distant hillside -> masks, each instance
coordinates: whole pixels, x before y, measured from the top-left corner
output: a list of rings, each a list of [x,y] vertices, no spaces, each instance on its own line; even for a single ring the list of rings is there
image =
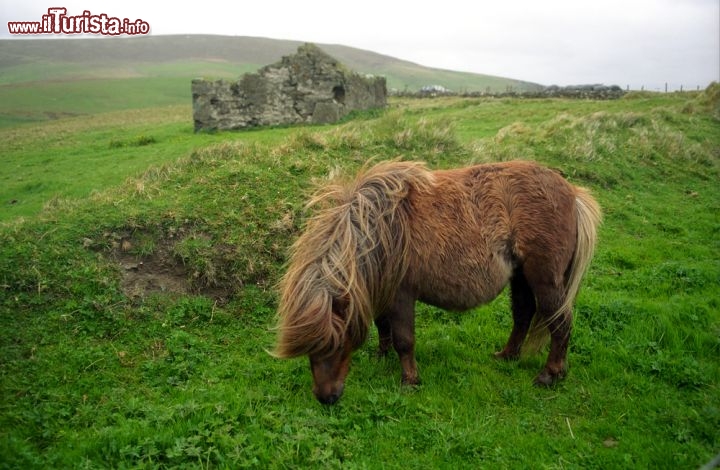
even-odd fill
[[[175,105],[191,105],[190,83],[193,77],[233,79],[280,60],[282,56],[294,53],[301,42],[256,38],[202,35],[133,37],[129,38],[0,39],[0,127],[10,127],[23,123],[123,110]],[[486,91],[501,92],[511,88],[516,91],[532,91],[540,85],[505,78],[435,69],[375,53],[343,46],[319,44],[321,48],[357,72],[386,76],[389,90],[416,91],[427,85],[440,85],[455,91]]]
[[[10,84],[29,81],[68,80],[95,78],[181,77],[204,77],[232,78],[278,60],[284,55],[292,54],[302,42],[248,37],[201,35],[175,35],[171,36],[149,36],[130,38],[107,38],[0,40],[0,84]],[[414,91],[423,86],[437,84],[456,91],[505,91],[510,87],[518,91],[536,90],[540,85],[501,77],[436,69],[372,52],[339,45],[317,44],[324,50],[357,72],[386,76],[389,88]]]

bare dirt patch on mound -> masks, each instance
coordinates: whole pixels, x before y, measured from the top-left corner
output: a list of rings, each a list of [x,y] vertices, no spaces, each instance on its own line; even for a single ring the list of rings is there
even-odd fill
[[[206,254],[210,258],[199,266],[190,259],[184,259],[181,254],[188,240],[205,239],[202,235],[195,234],[187,229],[182,228],[159,235],[147,231],[128,229],[105,233],[105,255],[117,265],[121,276],[121,289],[128,298],[139,300],[153,294],[186,295],[204,295],[222,303],[226,302],[236,289],[228,283],[223,283],[212,274],[218,268],[211,261],[221,261],[217,257],[213,257],[209,248]],[[206,272],[201,268],[208,268],[211,272]],[[228,250],[222,247],[218,251]]]

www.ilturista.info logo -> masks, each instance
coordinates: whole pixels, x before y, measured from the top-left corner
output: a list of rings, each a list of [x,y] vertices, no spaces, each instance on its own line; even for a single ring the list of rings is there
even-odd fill
[[[41,21],[25,21],[7,22],[9,34],[95,34],[116,36],[121,34],[130,35],[149,34],[151,25],[140,19],[132,21],[115,17],[111,17],[104,13],[100,14],[93,14],[87,10],[83,11],[82,15],[74,16],[67,16],[67,8],[53,7],[47,9],[47,14],[42,16]]]

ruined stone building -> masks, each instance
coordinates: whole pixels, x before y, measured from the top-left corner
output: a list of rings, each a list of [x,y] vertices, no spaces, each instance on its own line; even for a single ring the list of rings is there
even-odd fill
[[[365,77],[348,70],[335,59],[313,45],[306,44],[298,48],[296,54],[283,57],[280,62],[263,67],[256,73],[245,74],[237,81],[216,80],[212,81],[199,79],[192,80],[193,115],[195,131],[239,129],[261,126],[306,123],[332,123],[354,110],[362,110],[386,106],[387,96],[385,77]]]

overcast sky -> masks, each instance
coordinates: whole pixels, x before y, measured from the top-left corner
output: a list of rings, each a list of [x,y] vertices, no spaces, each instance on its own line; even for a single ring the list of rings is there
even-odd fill
[[[171,7],[167,3],[142,0],[107,1],[97,0],[37,1],[0,0],[0,37],[9,38],[7,21],[39,21],[50,6],[66,7],[69,15],[81,15],[83,11],[133,20],[141,19],[149,23],[153,35],[178,34],[215,34],[263,37],[345,45],[369,50],[433,67],[503,76],[550,85],[600,83],[660,90],[667,81],[671,89],[705,87],[712,81],[720,81],[720,0],[461,0],[394,2],[387,0],[363,0],[352,2],[324,0],[287,1],[263,0],[242,1],[210,0],[187,2]]]

